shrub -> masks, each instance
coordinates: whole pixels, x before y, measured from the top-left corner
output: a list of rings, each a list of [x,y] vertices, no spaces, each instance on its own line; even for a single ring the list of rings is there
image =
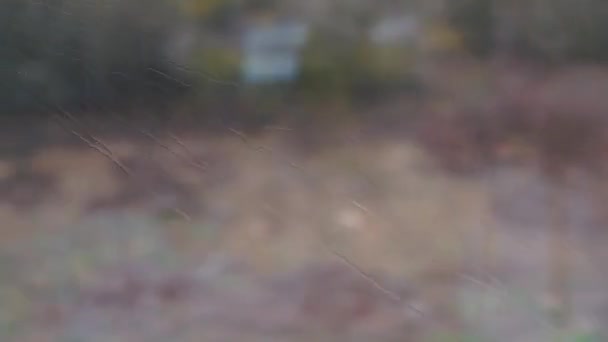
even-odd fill
[[[398,90],[411,89],[415,84],[411,71],[410,50],[401,48],[384,48],[376,47],[363,40],[341,43],[335,43],[342,41],[325,37],[315,36],[304,51],[301,73],[296,86],[297,92],[307,100],[313,102],[331,100],[343,101],[347,102],[363,100],[373,100],[380,99],[392,92]]]

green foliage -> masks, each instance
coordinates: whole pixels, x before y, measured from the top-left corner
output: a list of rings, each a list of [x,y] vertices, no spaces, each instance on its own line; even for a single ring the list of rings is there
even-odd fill
[[[196,90],[195,95],[203,100],[211,100],[213,99],[222,100],[225,95],[230,95],[235,93],[235,88],[233,85],[238,81],[241,64],[241,57],[239,52],[233,49],[221,48],[214,48],[204,49],[194,53],[190,63],[193,71],[196,76]]]
[[[359,41],[336,43],[342,41],[338,38],[331,38],[326,35],[316,35],[309,43],[303,54],[301,73],[296,86],[297,92],[309,101],[341,100],[348,101],[359,99],[367,99],[372,100],[383,96],[394,90],[414,85],[411,72],[410,51],[398,48],[383,48],[376,47],[365,41]]]
[[[207,17],[211,15],[215,12],[221,9],[229,1],[223,0],[182,0],[178,2],[179,8],[184,14],[200,18],[203,17]]]
[[[205,49],[195,54],[195,56],[191,62],[195,71],[201,75],[199,82],[202,85],[213,81],[226,82],[236,82],[239,76],[241,63],[241,57],[238,51],[231,49],[214,48],[216,49]]]
[[[241,0],[183,0],[177,3],[180,13],[186,18],[193,18],[201,24],[201,25],[211,29],[217,29],[219,30],[228,29],[240,13],[241,5]]]
[[[332,42],[317,36],[308,45],[304,52],[298,85],[298,88],[306,98],[325,100],[328,97],[342,97],[347,96],[347,88],[352,78],[357,71],[358,56],[351,53],[345,48],[336,48],[332,46]]]

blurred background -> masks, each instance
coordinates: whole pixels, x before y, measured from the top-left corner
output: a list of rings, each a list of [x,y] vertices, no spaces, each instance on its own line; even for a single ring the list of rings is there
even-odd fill
[[[484,341],[544,341],[587,342],[608,340],[608,233],[606,161],[608,152],[608,2],[601,0],[94,0],[3,0],[0,4],[0,340],[10,342],[75,341]]]

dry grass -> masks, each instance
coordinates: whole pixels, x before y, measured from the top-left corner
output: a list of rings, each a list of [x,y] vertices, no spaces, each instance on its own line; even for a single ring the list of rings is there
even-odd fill
[[[170,325],[200,318],[196,305],[211,300],[218,311],[207,318],[218,331],[222,324],[270,326],[290,315],[306,333],[302,339],[331,339],[346,330],[356,335],[339,335],[346,341],[355,336],[390,331],[401,339],[404,327],[417,331],[411,341],[421,341],[419,331],[466,331],[465,319],[520,327],[539,317],[519,307],[507,314],[495,306],[480,317],[465,317],[463,306],[490,298],[511,298],[501,286],[519,286],[539,296],[527,304],[543,307],[537,286],[545,272],[542,239],[534,235],[546,228],[545,220],[510,220],[503,212],[543,215],[544,207],[536,189],[550,189],[554,185],[545,179],[546,169],[537,170],[537,161],[559,162],[584,165],[602,149],[597,108],[588,106],[588,101],[603,101],[602,96],[586,99],[586,92],[529,79],[493,78],[481,67],[468,77],[445,74],[468,84],[446,83],[436,103],[425,105],[427,123],[422,139],[349,137],[354,130],[343,130],[325,142],[321,148],[306,152],[293,143],[296,133],[288,130],[266,130],[255,136],[227,128],[225,134],[205,137],[195,132],[156,139],[107,139],[107,148],[134,173],[127,178],[112,161],[84,144],[80,148],[49,146],[36,150],[26,164],[26,174],[52,179],[52,193],[24,210],[5,195],[0,203],[0,230],[3,246],[20,246],[20,263],[29,258],[53,259],[49,241],[70,240],[63,258],[88,261],[64,267],[61,257],[54,267],[66,271],[59,276],[43,272],[36,285],[45,289],[51,277],[70,279],[70,272],[77,274],[76,289],[105,277],[91,255],[113,249],[118,260],[137,259],[153,270],[157,262],[214,275],[218,292],[198,289],[207,285],[188,270],[185,277],[169,275],[163,280],[139,280],[122,290],[146,293],[172,292],[172,286],[195,286],[185,301],[155,299],[161,314],[147,323],[170,316]],[[582,287],[594,295],[603,279],[581,255],[604,256],[596,243],[570,241]],[[205,269],[216,255],[225,255],[246,270],[247,280]],[[398,297],[430,314],[422,319],[401,307],[375,303]],[[12,184],[17,168],[8,160],[0,166],[0,184]],[[563,76],[574,89],[600,87],[592,78]],[[596,190],[603,180],[584,174],[600,208],[606,192]],[[27,295],[12,283],[8,288],[25,298],[14,311],[39,312],[41,307],[27,308]],[[574,94],[572,101],[553,107],[565,92]],[[185,211],[192,220],[188,221],[173,214],[173,207]],[[508,277],[508,285],[498,284],[489,274]],[[285,281],[282,292],[264,282]],[[580,223],[581,232],[588,232],[599,220],[592,224]],[[253,329],[250,336],[279,333]],[[72,318],[70,328],[78,330],[82,322]],[[457,296],[463,287],[467,290],[465,303]],[[513,205],[517,198],[528,198],[526,205]],[[127,330],[125,334],[135,340],[145,338]],[[554,137],[566,135],[566,148]],[[488,87],[497,93],[490,97],[482,91]],[[526,167],[513,166],[513,160],[523,161]],[[322,337],[308,336],[318,328]],[[158,248],[160,256],[145,254]],[[321,312],[335,313],[320,320]],[[135,306],[143,318],[147,310]],[[204,333],[194,330],[192,340]],[[45,302],[57,294],[46,293]],[[270,313],[259,316],[262,307]],[[599,293],[597,303],[606,301]],[[80,246],[86,240],[91,249]],[[380,313],[367,316],[369,310]]]
[[[243,261],[260,274],[278,275],[319,263],[340,263],[339,254],[358,269],[340,266],[377,297],[392,300],[385,294],[400,290],[393,282],[386,282],[377,274],[391,276],[412,287],[424,278],[459,269],[462,252],[460,241],[475,213],[454,216],[453,201],[466,203],[464,210],[474,210],[483,199],[483,190],[473,184],[448,177],[434,169],[433,163],[415,146],[404,141],[382,141],[336,145],[310,157],[298,156],[280,135],[270,134],[263,137],[247,137],[246,143],[238,137],[211,139],[191,137],[182,139],[195,157],[210,162],[204,173],[182,162],[158,146],[121,143],[121,159],[126,160],[155,160],[149,167],[157,168],[167,177],[187,187],[191,223],[175,217],[164,217],[168,207],[185,202],[179,189],[162,188],[162,183],[145,175],[158,172],[148,168],[132,168],[138,186],[156,189],[161,197],[144,196],[128,202],[110,200],[134,189],[125,186],[125,176],[107,159],[88,148],[69,148],[47,147],[34,154],[29,165],[38,174],[51,175],[55,183],[53,196],[30,208],[30,215],[25,215],[5,201],[2,212],[2,236],[4,244],[22,246],[27,254],[44,256],[44,249],[39,250],[32,241],[44,241],[54,235],[69,238],[85,227],[90,217],[120,215],[149,217],[157,222],[173,254],[190,265],[202,264],[211,254],[226,254]],[[83,280],[96,273],[85,264],[76,267]],[[117,227],[95,226],[102,231],[116,229],[132,230],[131,223]],[[108,237],[98,239],[100,251],[111,244],[112,233]],[[145,239],[138,243],[137,232],[133,231],[134,246],[145,245]],[[104,209],[94,206],[101,198],[107,200]],[[368,281],[360,274],[370,274]],[[372,324],[383,324],[386,318]],[[262,144],[266,149],[255,149]]]

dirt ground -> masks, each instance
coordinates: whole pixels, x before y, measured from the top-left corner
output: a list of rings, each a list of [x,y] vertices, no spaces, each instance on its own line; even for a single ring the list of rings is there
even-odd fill
[[[601,206],[605,180],[576,172],[558,197],[568,234],[570,317],[567,328],[556,328],[551,313],[559,301],[549,293],[551,202],[556,187],[534,166],[500,165],[474,176],[458,176],[441,171],[423,149],[404,137],[369,138],[355,131],[342,133],[321,149],[304,154],[291,141],[291,128],[274,129],[253,137],[235,130],[216,135],[189,133],[158,136],[156,141],[142,136],[125,138],[94,136],[104,144],[98,150],[77,139],[72,144],[35,143],[22,158],[7,156],[0,160],[0,340],[5,341],[519,341],[588,341],[600,341],[608,320],[608,281]]]

